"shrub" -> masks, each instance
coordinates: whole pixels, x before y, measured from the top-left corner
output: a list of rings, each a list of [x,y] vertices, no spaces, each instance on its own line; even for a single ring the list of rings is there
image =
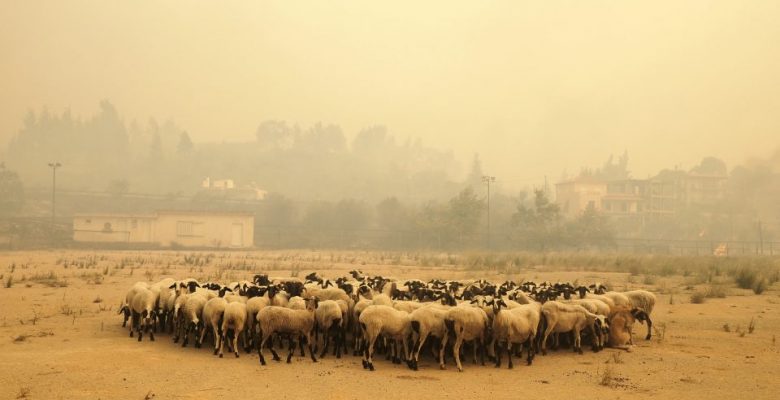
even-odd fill
[[[753,289],[759,279],[759,275],[758,271],[754,269],[745,268],[741,268],[737,270],[734,278],[736,283],[739,288],[746,289]]]
[[[13,276],[11,275],[9,275],[5,281],[4,283],[4,287],[7,288],[11,288],[13,285]]]
[[[761,294],[767,289],[769,285],[769,281],[767,279],[762,277],[753,285],[752,289],[755,294]]]
[[[705,302],[707,295],[706,291],[700,290],[698,290],[692,294],[690,298],[692,304],[701,304]]]
[[[709,298],[725,298],[727,295],[727,291],[725,287],[721,285],[716,285],[712,286],[709,286],[706,291],[706,297]]]

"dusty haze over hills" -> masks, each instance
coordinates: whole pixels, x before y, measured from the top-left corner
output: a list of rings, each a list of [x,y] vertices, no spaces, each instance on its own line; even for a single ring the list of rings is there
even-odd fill
[[[465,166],[479,152],[486,172],[499,176],[508,185],[528,183],[546,174],[556,180],[564,169],[574,174],[583,165],[597,166],[611,153],[629,152],[634,176],[643,177],[675,164],[688,169],[706,155],[717,156],[733,165],[751,157],[765,157],[778,146],[780,94],[780,3],[772,1],[534,2],[344,2],[144,1],[114,2],[80,1],[4,1],[0,6],[0,88],[0,141],[3,147],[20,128],[27,109],[47,107],[56,114],[69,107],[75,115],[92,115],[100,99],[110,99],[128,120],[146,121],[150,116],[173,119],[197,141],[251,140],[260,121],[280,119],[307,125],[320,121],[341,125],[349,138],[368,125],[383,124],[399,139],[420,137],[426,145],[452,149]]]

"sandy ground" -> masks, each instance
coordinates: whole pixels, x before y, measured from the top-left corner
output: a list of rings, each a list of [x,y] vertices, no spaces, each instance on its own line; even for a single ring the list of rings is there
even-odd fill
[[[780,329],[780,297],[776,288],[758,296],[735,290],[726,299],[709,299],[705,304],[692,304],[680,280],[664,280],[663,287],[681,287],[670,304],[670,294],[661,294],[653,316],[659,331],[651,342],[643,340],[644,325],[635,327],[637,345],[632,352],[614,350],[576,355],[565,349],[537,358],[530,368],[518,359],[513,370],[467,364],[460,374],[451,362],[443,372],[431,358],[422,359],[419,372],[382,360],[376,361],[377,372],[363,371],[359,358],[350,356],[338,360],[329,355],[318,363],[296,356],[291,365],[273,362],[261,367],[256,354],[215,358],[209,349],[180,348],[165,334],[159,334],[155,342],[131,340],[115,311],[127,288],[135,281],[166,277],[183,278],[221,274],[225,282],[273,268],[270,275],[289,276],[291,267],[304,273],[316,269],[326,276],[340,276],[353,268],[405,278],[486,276],[500,281],[506,276],[444,268],[371,264],[351,255],[337,262],[307,259],[271,261],[267,252],[218,254],[207,266],[176,265],[184,253],[44,251],[0,253],[4,285],[0,290],[0,399],[182,399],[267,398],[290,399],[312,394],[324,399],[407,398],[516,398],[541,393],[569,398],[639,398],[778,399],[780,380],[776,369],[780,362],[775,336]],[[628,275],[535,268],[513,278],[625,282]],[[4,287],[13,264],[14,284],[9,288]],[[754,332],[742,334],[752,320],[756,323]],[[608,385],[601,385],[604,375],[611,374]],[[66,287],[51,287],[64,280]]]

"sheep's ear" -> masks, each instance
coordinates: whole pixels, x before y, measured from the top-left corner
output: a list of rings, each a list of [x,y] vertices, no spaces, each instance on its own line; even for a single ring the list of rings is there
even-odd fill
[[[175,289],[176,285],[176,283],[173,283],[172,285],[167,288],[171,289]]]

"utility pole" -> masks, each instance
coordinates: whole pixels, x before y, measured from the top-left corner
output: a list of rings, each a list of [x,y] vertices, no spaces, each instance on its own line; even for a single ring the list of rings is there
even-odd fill
[[[52,174],[53,172],[52,179],[52,228],[55,224],[56,208],[56,169],[62,165],[58,162],[52,162],[47,165],[52,168]]]
[[[487,189],[487,236],[486,234],[487,249],[490,249],[491,245],[490,240],[490,187],[491,183],[495,182],[495,176],[488,176],[486,175],[482,177],[482,181],[486,183]]]
[[[758,230],[760,246],[760,254],[763,255],[764,253],[764,247],[763,234],[762,223],[760,219],[758,221]]]

